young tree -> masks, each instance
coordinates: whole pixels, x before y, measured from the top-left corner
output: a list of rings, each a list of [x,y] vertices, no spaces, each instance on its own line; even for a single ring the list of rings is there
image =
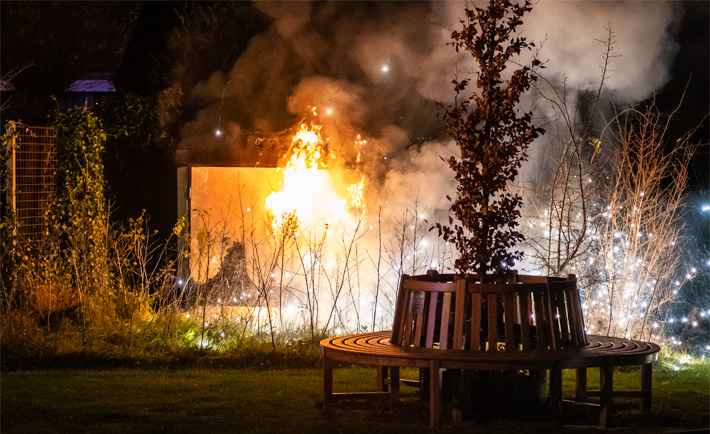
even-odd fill
[[[602,134],[613,134],[612,141],[616,157],[609,171],[605,189],[600,192],[601,214],[594,218],[596,239],[589,257],[591,272],[587,271],[588,284],[583,294],[590,302],[589,324],[611,335],[639,339],[650,338],[654,321],[663,321],[669,304],[674,302],[676,274],[685,274],[681,267],[681,251],[680,232],[684,224],[686,190],[688,183],[690,164],[699,147],[691,142],[695,129],[680,137],[669,137],[669,126],[677,113],[662,114],[653,101],[646,107],[628,109],[619,114]],[[673,145],[669,147],[668,142],[674,139]]]
[[[519,114],[517,105],[523,92],[527,91],[535,79],[534,67],[541,65],[536,58],[530,66],[524,66],[514,70],[506,77],[506,71],[516,57],[534,45],[515,33],[521,24],[523,15],[532,9],[530,0],[518,5],[508,0],[491,0],[486,8],[465,9],[466,21],[461,21],[463,29],[452,33],[453,44],[457,51],[462,50],[468,51],[478,66],[477,90],[459,102],[459,98],[469,85],[469,79],[453,80],[457,101],[442,115],[449,133],[460,147],[461,159],[452,156],[447,160],[458,182],[457,197],[450,206],[459,225],[450,217],[449,226],[437,224],[438,231],[446,241],[455,243],[460,256],[455,262],[456,269],[462,272],[475,272],[485,281],[487,271],[493,271],[496,276],[504,275],[507,268],[523,256],[521,251],[508,251],[525,237],[515,229],[520,215],[521,197],[506,190],[509,183],[514,180],[522,163],[526,158],[526,148],[544,131],[532,125],[531,112]]]

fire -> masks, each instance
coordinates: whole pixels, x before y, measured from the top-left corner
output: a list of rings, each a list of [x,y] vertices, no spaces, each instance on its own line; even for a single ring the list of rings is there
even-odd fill
[[[271,224],[275,232],[287,224],[311,228],[321,224],[332,224],[351,217],[350,212],[351,208],[364,214],[363,190],[365,183],[364,175],[359,182],[343,188],[338,188],[339,183],[327,169],[328,159],[335,157],[326,152],[327,139],[321,136],[321,126],[302,123],[291,141],[291,155],[284,168],[279,170],[283,177],[280,190],[272,193],[266,198],[265,207],[273,216]]]

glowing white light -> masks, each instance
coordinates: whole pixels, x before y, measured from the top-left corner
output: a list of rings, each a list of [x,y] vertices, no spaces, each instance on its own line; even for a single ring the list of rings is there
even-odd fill
[[[705,212],[710,211],[710,205],[704,205],[701,210]]]
[[[388,65],[383,65],[381,69],[381,70],[383,73],[387,73],[389,70],[389,69]]]
[[[181,278],[180,280],[178,280],[177,284],[181,286],[185,283],[184,282]]]
[[[218,137],[222,135],[222,133],[220,129],[218,129],[215,131],[215,135],[218,136]]]
[[[221,332],[220,335],[221,337],[225,337],[225,332]]]
[[[190,314],[188,312],[186,315],[186,318],[190,318]]]
[[[691,273],[696,273],[697,271],[697,269],[693,267],[691,270]]]
[[[333,114],[333,110],[331,108],[327,108],[326,110],[326,114],[328,115],[332,115]]]

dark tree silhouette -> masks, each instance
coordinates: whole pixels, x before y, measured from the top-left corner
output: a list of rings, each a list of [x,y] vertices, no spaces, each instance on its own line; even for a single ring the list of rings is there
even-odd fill
[[[478,66],[477,89],[468,97],[459,100],[469,83],[468,79],[454,81],[457,102],[442,114],[449,133],[459,146],[461,153],[460,159],[453,156],[447,160],[458,182],[457,197],[452,203],[451,210],[459,224],[454,224],[454,218],[449,218],[449,226],[436,224],[445,241],[454,242],[460,255],[454,265],[459,272],[475,272],[487,280],[486,273],[493,271],[494,276],[504,275],[509,266],[522,257],[522,252],[509,250],[525,237],[515,229],[520,215],[521,197],[506,190],[509,183],[516,177],[529,145],[543,130],[532,125],[530,113],[518,114],[517,105],[523,92],[529,89],[535,79],[534,68],[541,65],[536,58],[530,66],[523,66],[504,77],[505,71],[522,51],[534,46],[515,32],[521,24],[523,15],[532,9],[530,1],[517,5],[509,0],[491,0],[487,7],[466,8],[466,21],[461,21],[463,29],[452,33],[453,45],[457,51],[464,50],[472,56]]]
[[[51,95],[59,97],[74,82],[94,73],[114,73],[121,62],[143,3],[138,1],[120,2],[41,2],[3,1],[1,7],[0,40],[2,55],[0,59],[0,71],[3,78],[10,77],[13,91],[3,113],[3,117],[21,119],[26,122],[43,122],[52,105]]]

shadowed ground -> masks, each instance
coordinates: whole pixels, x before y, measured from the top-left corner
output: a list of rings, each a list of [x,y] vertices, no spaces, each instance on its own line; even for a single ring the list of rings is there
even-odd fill
[[[109,370],[66,369],[3,372],[0,384],[1,411],[0,430],[3,434],[52,432],[57,433],[99,432],[104,433],[281,433],[409,433],[432,432],[428,425],[428,407],[417,400],[413,389],[406,389],[401,409],[392,416],[384,403],[360,402],[342,402],[326,415],[321,411],[322,401],[321,395],[322,375],[320,369],[272,369],[268,370],[203,368],[178,369],[134,368],[118,368]],[[650,416],[641,415],[636,400],[615,399],[615,426],[606,433],[662,433],[707,430],[710,411],[710,373],[703,366],[678,372],[657,370],[654,374],[654,410]],[[445,422],[444,432],[493,433],[582,433],[605,432],[597,429],[595,410],[577,407],[565,409],[564,415],[556,423],[537,416],[534,420],[467,421],[455,427]],[[374,385],[373,370],[365,368],[348,368],[335,371],[335,391],[362,389],[363,385]],[[639,373],[632,371],[618,371],[615,376],[615,390],[635,388]],[[573,384],[571,370],[566,376],[566,395],[571,396]],[[589,371],[589,387],[599,383],[594,369]]]

